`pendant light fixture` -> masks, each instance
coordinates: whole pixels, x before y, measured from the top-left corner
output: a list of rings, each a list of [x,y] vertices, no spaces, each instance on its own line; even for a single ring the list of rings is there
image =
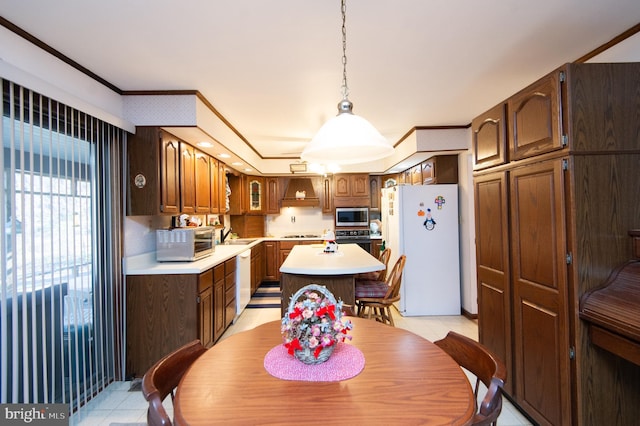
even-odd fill
[[[346,5],[345,0],[341,0],[342,24],[342,63],[343,67],[342,90],[342,100],[338,105],[338,115],[332,118],[324,124],[303,151],[301,155],[301,159],[310,163],[329,164],[336,164],[340,165],[362,163],[378,160],[393,154],[393,146],[365,119],[352,113],[353,105],[348,99],[348,91],[346,67],[347,63],[346,50]]]

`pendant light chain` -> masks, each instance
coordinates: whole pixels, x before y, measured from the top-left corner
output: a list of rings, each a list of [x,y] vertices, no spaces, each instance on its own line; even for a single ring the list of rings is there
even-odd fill
[[[304,149],[301,154],[301,159],[311,164],[338,165],[365,163],[382,159],[391,155],[394,151],[393,146],[381,135],[379,131],[363,118],[353,114],[353,104],[348,99],[346,43],[346,0],[341,0],[342,28],[342,63],[343,67],[342,86],[342,99],[338,104],[338,114],[326,122],[315,135],[311,141]]]
[[[343,53],[342,58],[343,72],[342,87],[342,91],[343,99],[347,100],[348,96],[347,74],[346,71],[347,60],[346,53],[346,0],[341,0],[342,26],[342,49]]]

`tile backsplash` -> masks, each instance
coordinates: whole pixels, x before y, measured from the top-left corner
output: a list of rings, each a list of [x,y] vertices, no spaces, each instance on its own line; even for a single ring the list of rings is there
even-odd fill
[[[321,210],[317,208],[293,207],[285,207],[280,210],[280,215],[265,215],[265,228],[266,236],[279,237],[290,234],[320,234],[326,229],[334,229],[334,219],[333,214],[323,214]],[[124,223],[124,257],[134,256],[155,251],[156,243],[155,230],[169,227],[171,223],[171,216],[126,216]],[[225,218],[224,223],[231,223],[228,214]],[[218,239],[220,230],[216,235]]]
[[[333,229],[334,225],[334,219],[333,214],[323,214],[319,208],[297,207],[282,207],[279,215],[267,215],[265,229],[268,236],[280,237],[289,234],[320,234],[326,229]]]

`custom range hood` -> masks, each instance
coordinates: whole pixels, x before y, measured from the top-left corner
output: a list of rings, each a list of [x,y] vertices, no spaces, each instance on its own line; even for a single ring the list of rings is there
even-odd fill
[[[319,199],[315,193],[313,183],[310,178],[291,178],[287,186],[286,191],[281,204],[282,207],[315,207],[319,206]]]

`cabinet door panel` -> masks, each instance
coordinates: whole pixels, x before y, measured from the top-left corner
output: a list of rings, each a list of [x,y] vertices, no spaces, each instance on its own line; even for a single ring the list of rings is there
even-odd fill
[[[369,178],[368,174],[355,174],[350,177],[351,185],[351,196],[356,197],[369,197]]]
[[[226,307],[225,300],[225,289],[224,276],[222,279],[215,282],[213,292],[213,302],[214,306],[213,311],[214,336],[214,340],[218,340],[222,335],[226,327],[225,321],[225,311]]]
[[[195,213],[196,197],[195,170],[195,149],[186,143],[180,143],[180,166],[181,186],[182,190],[180,196],[182,213]]]
[[[351,196],[350,180],[348,175],[336,175],[334,179],[335,184],[334,197],[347,197]]]
[[[505,124],[506,120],[505,104],[500,104],[473,120],[472,126],[473,132],[472,148],[473,152],[474,170],[477,170],[506,163],[506,128]]]
[[[280,209],[279,182],[278,178],[274,177],[266,178],[266,209],[265,213],[270,214],[280,214]]]
[[[180,155],[179,144],[177,140],[163,140],[160,145],[161,146],[160,159],[160,210],[164,213],[178,213],[180,210]]]
[[[561,92],[559,72],[555,72],[547,76],[510,98],[508,102],[510,152],[512,160],[517,160],[562,148]]]
[[[322,181],[322,198],[323,196],[322,211],[324,213],[333,213],[334,206],[333,202],[333,198],[332,179],[328,177],[324,177]]]
[[[220,168],[219,161],[209,156],[210,188],[210,212],[216,214],[221,212],[220,209],[220,185],[219,166]]]
[[[264,244],[265,266],[265,280],[270,281],[274,281],[278,279],[278,251],[277,242],[271,241],[265,241]]]
[[[512,226],[511,241],[514,323],[516,398],[520,404],[538,420],[552,424],[570,424],[571,414],[571,392],[569,351],[570,343],[566,260],[566,239],[564,193],[564,175],[561,158],[512,170],[510,182],[511,219]]]
[[[194,166],[195,172],[195,211],[198,213],[209,213],[210,211],[211,186],[209,157],[205,154],[201,152],[195,151],[195,161]]]
[[[265,208],[264,205],[265,194],[264,191],[264,180],[262,177],[249,176],[247,179],[246,189],[247,201],[247,213],[254,214],[262,214]]]
[[[198,311],[199,322],[198,327],[198,332],[199,338],[204,346],[207,347],[212,345],[214,336],[213,325],[213,288],[209,287],[204,291],[199,294],[198,299],[199,302]]]
[[[380,189],[381,181],[381,177],[376,175],[371,175],[369,178],[370,210],[374,211],[378,211],[380,209],[381,197],[381,187]]]
[[[508,370],[512,371],[512,351],[511,326],[512,322],[511,303],[511,294],[509,277],[508,214],[508,193],[506,172],[500,172],[478,177],[474,179],[475,195],[477,279],[478,283],[478,328],[480,341],[495,353],[505,364]],[[509,393],[513,390],[514,377],[508,376],[505,388]]]

